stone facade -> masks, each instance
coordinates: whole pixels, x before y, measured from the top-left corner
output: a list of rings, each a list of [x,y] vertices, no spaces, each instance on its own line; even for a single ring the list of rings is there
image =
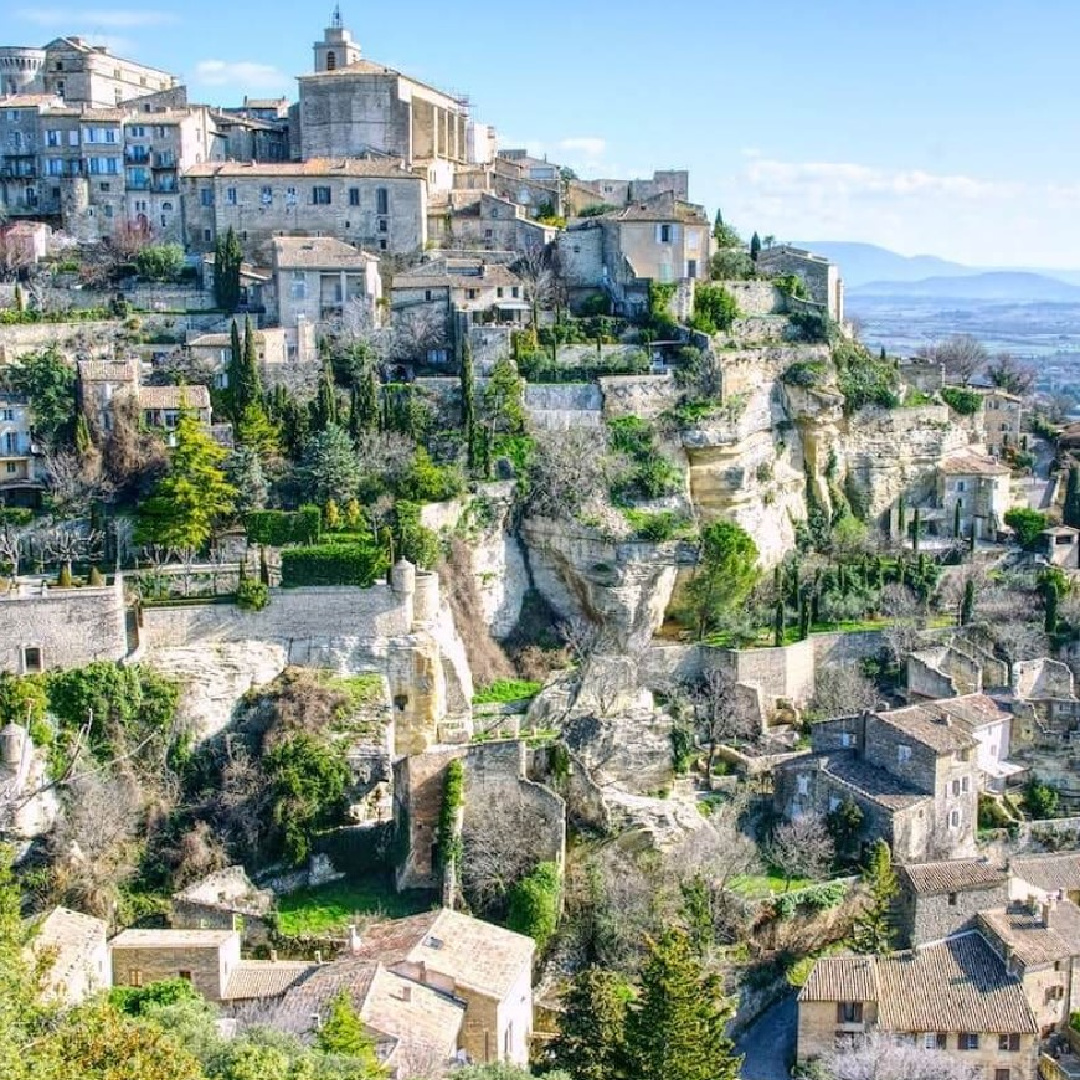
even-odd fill
[[[1021,447],[1022,438],[1023,402],[1020,397],[997,389],[986,392],[983,396],[981,419],[987,448],[994,456],[1001,456],[1007,448],[1017,449]]]
[[[377,254],[384,252],[407,254],[424,248],[427,240],[427,184],[425,178],[391,159],[340,159],[330,160],[315,159],[293,164],[201,164],[187,171],[182,186],[186,245],[195,252],[213,251],[216,237],[233,227],[245,251],[269,257],[269,243],[276,235],[329,235]]]
[[[899,944],[904,947],[916,947],[976,928],[978,912],[1006,904],[1009,897],[1009,880],[1006,872],[987,863],[968,861],[956,861],[945,863],[918,864],[902,867],[898,876],[900,889],[896,904]]]
[[[220,1002],[226,998],[229,978],[241,960],[241,934],[231,930],[127,930],[111,940],[110,947],[113,986],[146,986],[153,982],[178,978],[186,980],[209,1001]]]
[[[844,319],[844,298],[843,285],[838,267],[823,256],[814,255],[812,252],[787,245],[781,245],[763,250],[758,255],[757,268],[762,273],[776,275],[794,275],[802,281],[812,301],[824,308],[831,319],[842,324]]]
[[[168,73],[137,62],[111,56],[106,46],[92,46],[80,37],[61,37],[44,46],[45,61],[31,90],[54,94],[68,102],[100,106],[110,106],[157,91],[170,89],[177,85],[177,79]]]

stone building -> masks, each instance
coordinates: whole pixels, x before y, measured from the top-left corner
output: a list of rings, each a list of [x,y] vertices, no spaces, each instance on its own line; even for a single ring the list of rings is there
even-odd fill
[[[576,221],[557,237],[561,262],[571,297],[603,290],[611,294],[618,310],[630,315],[646,309],[649,282],[667,284],[708,280],[712,229],[703,208],[677,199],[670,191],[609,213]]]
[[[775,804],[788,818],[807,813],[829,814],[850,797],[863,813],[862,839],[868,843],[882,837],[889,843],[898,862],[944,859],[973,855],[979,784],[976,740],[964,726],[942,711],[920,706],[832,720],[813,725],[811,754],[784,763],[776,773]]]
[[[1025,901],[1034,898],[1040,902],[1052,896],[1066,899],[1080,905],[1080,852],[1063,852],[1012,857],[1009,864],[1010,880],[1009,899]]]
[[[46,61],[46,52],[44,48],[20,46],[2,46],[0,50],[0,96],[32,93]]]
[[[528,217],[524,206],[490,192],[447,192],[440,203],[430,203],[428,230],[431,241],[439,247],[512,252],[542,251],[555,240],[559,230]]]
[[[432,191],[451,189],[454,165],[467,163],[468,102],[393,69],[362,58],[360,48],[344,25],[336,9],[322,40],[314,44],[315,72],[299,76],[299,148],[302,159],[355,157],[374,152],[396,158],[422,170]]]
[[[1001,457],[1008,448],[1019,449],[1022,444],[1023,399],[1000,389],[994,388],[983,393],[981,416],[985,444],[990,453],[997,457]]]
[[[204,163],[188,170],[183,181],[183,205],[186,244],[194,251],[213,251],[216,237],[233,228],[245,250],[268,260],[270,240],[279,235],[330,235],[373,252],[411,253],[423,248],[427,240],[427,181],[399,160],[384,158],[340,158],[333,160],[312,159],[299,163],[266,164]]]
[[[948,457],[940,465],[938,471],[936,501],[951,535],[954,526],[955,508],[959,503],[961,534],[976,540],[995,540],[1003,526],[1005,514],[1011,506],[1010,481],[1010,469],[998,461],[972,450],[967,450]]]
[[[901,944],[909,948],[922,946],[976,928],[978,912],[1004,905],[1009,899],[1009,876],[1005,870],[984,860],[969,859],[907,864],[898,869],[899,896],[897,903],[897,925]]]
[[[173,445],[174,433],[181,417],[185,412],[193,415],[201,425],[209,427],[211,423],[211,402],[207,386],[197,384],[189,386],[141,386],[137,396],[139,412],[143,425],[148,428],[163,431],[169,444]]]
[[[229,999],[228,986],[230,978],[241,962],[241,935],[233,930],[127,929],[109,941],[113,986],[142,987],[156,981],[180,979],[188,982],[209,1001],[220,1002]]]
[[[1066,1027],[1073,1012],[1080,1008],[1080,909],[1073,902],[1050,895],[1043,898],[1012,902],[1006,906],[981,912],[978,917],[980,929],[1010,971],[1019,978],[1041,1035],[1047,1036]]]
[[[979,933],[971,931],[918,949],[881,956],[835,956],[819,959],[798,996],[797,1058],[800,1065],[831,1054],[838,1044],[877,1030],[914,1041],[916,1045],[954,1056],[960,1064],[994,1080],[1034,1080],[1038,1055],[1038,1028],[1020,981]]]
[[[536,946],[531,938],[446,908],[411,917],[379,924],[369,928],[352,949],[355,959],[376,961],[397,974],[465,1002],[465,1021],[461,1047],[472,1061],[482,1063],[502,1061],[525,1067],[529,1059],[529,1043],[533,1025],[532,965]]]
[[[33,439],[31,406],[27,400],[11,394],[0,394],[0,493],[7,505],[19,505],[36,502],[45,485],[40,455]]]
[[[259,889],[251,882],[242,866],[232,866],[211,874],[173,895],[170,907],[169,922],[173,929],[202,929],[239,931],[245,944],[250,944],[264,941],[269,937],[269,917],[273,907],[273,893],[269,890]]]
[[[79,37],[60,37],[44,46],[45,60],[30,90],[54,94],[70,103],[82,103],[94,106],[111,106],[158,91],[171,89],[177,85],[177,79],[168,73],[137,62],[112,56],[106,46],[94,46]]]
[[[802,282],[810,299],[825,310],[831,319],[842,324],[844,320],[844,288],[838,267],[823,256],[786,244],[760,250],[757,262],[757,269],[760,273],[777,276],[784,275],[794,275]]]
[[[140,384],[139,363],[131,358],[109,360],[79,360],[77,366],[78,376],[77,389],[80,407],[87,417],[93,429],[103,434],[112,430],[114,403],[121,398],[137,396]]]
[[[1041,553],[1050,565],[1070,570],[1080,569],[1080,530],[1069,526],[1059,526],[1044,530],[1041,535],[1042,547]]]
[[[199,372],[212,375],[215,387],[222,389],[228,386],[227,370],[231,360],[231,332],[215,332],[193,335],[185,344],[184,348],[193,368]],[[271,327],[253,331],[257,360],[260,368],[272,368],[280,366],[297,357],[291,354],[288,330],[283,327]],[[244,336],[241,328],[241,345]]]
[[[619,206],[632,202],[646,201],[658,195],[670,193],[683,202],[689,202],[689,172],[685,170],[655,170],[652,178],[627,180],[611,179],[600,179],[583,181],[586,186],[596,189],[596,193],[604,203]]]
[[[303,319],[314,325],[326,320],[339,319],[348,311],[350,325],[375,328],[379,323],[382,284],[377,257],[330,237],[295,237],[277,236],[271,242],[271,288],[267,297],[268,315],[283,326],[294,327]]]
[[[32,940],[31,948],[35,956],[47,960],[43,978],[42,997],[66,1005],[75,1005],[112,984],[107,939],[107,925],[103,920],[65,908],[59,907],[53,909],[39,926]]]

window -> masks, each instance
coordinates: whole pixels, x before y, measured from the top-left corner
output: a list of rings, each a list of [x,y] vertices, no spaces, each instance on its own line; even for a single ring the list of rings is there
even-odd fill
[[[24,671],[27,673],[40,673],[43,669],[43,658],[41,648],[36,646],[26,646],[23,651]]]
[[[336,56],[335,51],[331,50],[327,52],[326,59],[326,71],[334,71],[336,68]]]
[[[520,298],[520,286],[512,286],[511,293],[512,297],[516,299]]]
[[[46,130],[46,144],[50,147],[57,147],[62,145],[62,132],[54,129]]]
[[[672,230],[671,225],[660,225],[659,230],[660,235],[659,237],[661,243],[670,243],[672,239]]]
[[[331,190],[329,186],[314,186],[312,189],[312,205],[330,205],[331,201]]]
[[[113,216],[113,206],[110,204],[105,204],[104,209],[105,217],[110,218]]]
[[[291,285],[291,297],[294,299],[306,299],[306,276],[305,272],[301,270],[293,271],[293,277]]]
[[[999,1034],[998,1047],[1000,1051],[1016,1053],[1020,1051],[1020,1038],[1019,1034]]]
[[[503,1052],[505,1058],[509,1059],[513,1050],[513,1021],[508,1022],[504,1035],[504,1045]]]
[[[961,788],[959,779],[954,779],[951,785],[953,798],[960,795]]]
[[[809,792],[809,775],[802,774],[797,777],[797,791],[799,795],[807,795]]]
[[[138,969],[131,969],[129,972],[128,985],[134,987],[143,987],[143,972]]]
[[[947,1044],[947,1038],[945,1033],[937,1032],[929,1032],[924,1034],[923,1041],[924,1049],[932,1050],[939,1049],[945,1049]]]
[[[384,238],[379,240],[379,248],[382,252],[388,250],[388,241]]]
[[[953,907],[957,906],[958,900],[958,894],[954,892],[948,894],[948,905]]]
[[[47,174],[53,176],[59,176],[63,174],[63,160],[59,158],[49,158],[47,161]]]
[[[469,300],[475,300],[478,296],[478,289],[472,288],[467,288],[466,291],[466,298]]]
[[[500,286],[501,287],[497,287],[497,298],[501,299],[504,298],[504,288]]]
[[[203,207],[208,207],[213,205],[213,189],[210,187],[204,187],[200,189],[200,202]]]
[[[962,493],[966,491],[966,482],[961,480],[956,482],[956,491]]]
[[[134,138],[141,138],[145,136],[145,128],[139,125],[135,125],[128,128],[129,135]]]
[[[385,219],[380,219],[378,222],[378,232],[383,233],[388,233],[388,221]]]
[[[960,813],[957,809],[950,812],[949,819],[949,827],[955,829],[960,827]]]
[[[693,259],[689,259],[687,265],[687,277],[691,279],[697,279],[697,260]]]
[[[969,777],[963,777],[960,782],[961,790],[961,794],[967,794],[969,790]]]
[[[839,1002],[837,1005],[837,1022],[845,1024],[858,1024],[863,1022],[863,1006],[861,1002]]]
[[[203,238],[204,242],[208,242],[212,240],[212,230],[209,228],[205,228],[203,231]]]
[[[979,1036],[977,1033],[961,1032],[958,1037],[958,1050],[978,1050],[979,1046]]]
[[[855,741],[854,734],[850,732],[843,732],[840,736],[840,744],[842,748],[849,748],[854,746]]]
[[[1059,985],[1053,986],[1047,988],[1045,994],[1045,1003],[1049,1003],[1062,1000],[1064,997],[1064,987]]]
[[[5,467],[5,471],[7,475],[14,475],[17,471],[17,465],[11,462],[7,462]]]
[[[911,750],[910,746],[904,745],[899,745],[897,748],[897,756],[898,764],[904,764],[911,760]]]
[[[192,982],[192,972],[189,970],[178,970],[178,978],[182,981],[190,983]]]
[[[429,290],[425,290],[425,301],[430,302],[433,300],[433,290],[427,289]]]
[[[225,201],[227,205],[237,205],[237,189],[234,187],[227,187],[225,193],[226,197]]]
[[[388,189],[381,187],[376,189],[376,214],[385,216],[389,214],[388,199]]]
[[[265,185],[261,187],[260,194],[260,201],[262,205],[267,206],[272,204],[273,195],[271,186]]]
[[[1006,1068],[995,1069],[994,1076],[994,1080],[1010,1080],[1010,1069]]]

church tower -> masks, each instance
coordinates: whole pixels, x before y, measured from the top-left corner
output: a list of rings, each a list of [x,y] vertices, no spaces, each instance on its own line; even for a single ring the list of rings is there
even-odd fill
[[[315,72],[320,73],[337,70],[358,62],[361,58],[361,51],[359,45],[353,41],[351,32],[344,27],[339,5],[335,7],[329,25],[326,29],[322,40],[314,43]]]

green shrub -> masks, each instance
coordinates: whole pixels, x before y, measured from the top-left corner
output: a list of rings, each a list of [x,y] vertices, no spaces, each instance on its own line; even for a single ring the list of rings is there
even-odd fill
[[[559,871],[555,863],[545,862],[539,864],[532,872],[514,885],[510,890],[507,924],[511,930],[532,937],[536,944],[537,953],[542,954],[557,930],[561,885]]]
[[[260,611],[267,607],[270,601],[270,595],[268,586],[255,578],[243,578],[238,585],[236,595],[236,605],[243,610]]]
[[[187,980],[177,978],[156,981],[142,987],[126,986],[116,986],[108,992],[109,1003],[123,1013],[135,1017],[142,1015],[146,1011],[153,1011],[161,1007],[187,1002],[203,1001],[200,995]]]
[[[629,509],[622,511],[628,522],[634,530],[635,538],[652,543],[662,543],[690,533],[691,520],[673,511],[652,512]]]
[[[781,377],[784,384],[805,388],[813,388],[824,382],[825,366],[821,361],[799,361],[786,368]]]
[[[385,554],[375,546],[363,544],[324,544],[285,548],[281,555],[282,587],[317,586],[370,586],[384,574],[387,568]]]
[[[441,502],[454,498],[464,490],[464,481],[458,469],[448,466],[441,466],[435,463],[424,448],[420,447],[416,452],[414,459],[406,473],[399,482],[397,492],[400,497],[409,501],[418,503]]]
[[[730,329],[738,313],[738,306],[734,296],[720,285],[701,284],[696,287],[694,298],[694,312],[689,324],[695,329],[703,333],[711,335]]]
[[[444,780],[443,796],[437,830],[437,839],[439,864],[443,869],[459,864],[462,852],[461,838],[455,834],[457,815],[464,802],[464,771],[462,762],[460,758],[451,760],[447,767]]]
[[[844,411],[849,414],[867,406],[891,409],[898,407],[900,403],[898,389],[899,379],[895,366],[887,360],[883,361],[860,345],[852,342],[842,342],[833,351],[833,358],[837,368],[839,389],[844,396]]]
[[[247,514],[244,520],[248,543],[279,547],[294,543],[312,544],[319,538],[321,526],[321,512],[319,506],[305,505],[295,512],[276,510],[253,511]]]
[[[474,705],[489,704],[507,704],[533,698],[542,690],[542,683],[534,681],[515,679],[500,679],[476,691],[473,698]]]
[[[941,398],[952,410],[960,415],[968,416],[976,413],[981,406],[982,398],[978,391],[956,387],[945,387],[940,392]]]
[[[88,586],[99,587],[106,585],[106,581],[100,570],[96,566],[92,566],[88,576]]]
[[[1023,798],[1025,811],[1031,819],[1042,820],[1053,818],[1057,810],[1059,799],[1059,792],[1051,786],[1041,781],[1036,777],[1032,777],[1025,788]]]
[[[999,799],[980,793],[978,797],[978,828],[983,829],[1006,829],[1012,824],[1012,820]]]

